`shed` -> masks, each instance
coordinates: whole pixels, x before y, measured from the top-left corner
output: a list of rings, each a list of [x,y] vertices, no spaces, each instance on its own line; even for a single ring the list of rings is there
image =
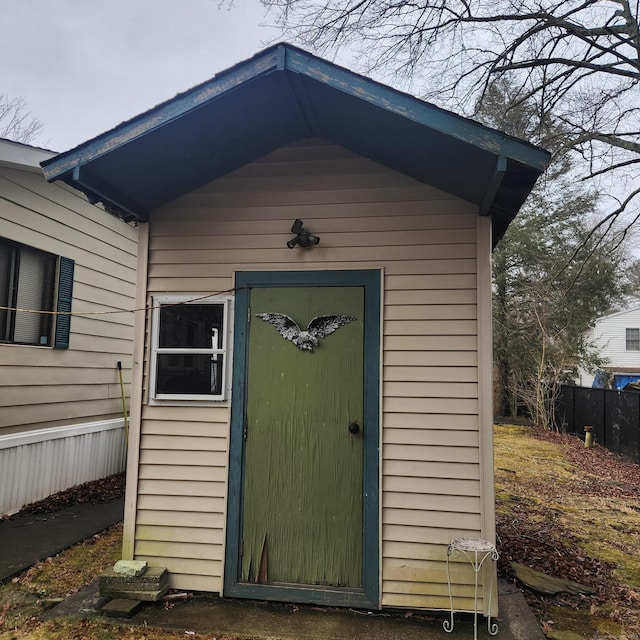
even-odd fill
[[[449,608],[445,550],[457,536],[495,538],[492,433],[491,252],[548,162],[547,152],[378,83],[287,44],[278,44],[102,135],[43,163],[46,178],[67,182],[124,219],[137,221],[139,228],[138,293],[135,344],[124,546],[124,556],[168,567],[174,588],[215,592],[224,596],[367,607]],[[456,609],[473,611],[473,571],[459,562],[452,570]],[[483,609],[489,608],[485,575]]]

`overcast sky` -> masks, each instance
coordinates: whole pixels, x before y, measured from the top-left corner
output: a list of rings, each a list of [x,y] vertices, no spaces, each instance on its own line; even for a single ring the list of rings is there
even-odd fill
[[[235,0],[235,8],[228,10],[228,0],[64,0],[0,0],[2,35],[0,39],[0,93],[13,98],[24,98],[29,109],[43,124],[42,134],[32,143],[61,153],[170,98],[263,49],[278,33],[261,24],[268,22],[259,0]]]

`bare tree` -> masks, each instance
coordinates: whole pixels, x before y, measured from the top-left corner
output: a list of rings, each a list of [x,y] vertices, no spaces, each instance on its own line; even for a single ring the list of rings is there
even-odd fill
[[[30,143],[41,131],[43,126],[40,120],[28,111],[24,98],[10,98],[5,94],[0,94],[0,138],[5,138],[24,143]]]
[[[593,218],[599,206],[600,194],[590,186],[575,180],[574,155],[563,151],[564,125],[552,118],[541,120],[532,101],[519,101],[517,106],[510,105],[517,97],[518,86],[511,86],[503,76],[490,85],[477,109],[477,117],[484,123],[518,137],[536,138],[555,152],[552,162],[493,253],[494,369],[494,392],[497,414],[506,416],[527,415],[538,424],[552,428],[554,397],[561,383],[575,380],[579,369],[591,370],[602,364],[601,356],[585,335],[597,317],[624,303],[631,289],[630,267],[635,266],[621,225],[593,231]]]
[[[365,72],[405,79],[414,92],[421,92],[425,98],[472,115],[493,81],[502,76],[518,88],[520,102],[534,101],[541,121],[551,116],[563,125],[568,147],[581,157],[582,178],[591,180],[612,199],[607,205],[609,214],[598,223],[605,228],[626,211],[629,226],[640,218],[640,97],[640,62],[639,3],[626,0],[488,0],[262,0],[287,37],[326,56],[348,46]]]

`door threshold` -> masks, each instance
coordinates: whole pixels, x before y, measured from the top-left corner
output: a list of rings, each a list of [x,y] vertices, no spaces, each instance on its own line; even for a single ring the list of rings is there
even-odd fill
[[[244,583],[240,582],[224,589],[224,597],[234,597],[248,599],[256,599],[268,601],[288,602],[340,607],[348,607],[368,609],[378,609],[379,605],[366,595],[363,589],[343,588],[328,586],[280,583],[268,584]]]

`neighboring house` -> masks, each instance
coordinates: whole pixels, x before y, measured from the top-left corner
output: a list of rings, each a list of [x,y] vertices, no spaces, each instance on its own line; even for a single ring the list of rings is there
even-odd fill
[[[549,160],[546,152],[363,77],[290,46],[281,43],[71,151],[43,163],[46,179],[66,181],[124,218],[139,221],[138,306],[150,310],[136,322],[124,545],[124,555],[169,568],[173,588],[214,592],[226,596],[365,607],[448,608],[446,553],[449,542],[460,535],[495,540],[492,432],[491,252]],[[473,574],[467,563],[455,563],[452,574],[456,609],[473,611]],[[485,565],[481,608],[489,610],[489,567]]]
[[[607,315],[597,319],[593,328],[587,337],[597,349],[606,362],[601,371],[595,374],[582,372],[579,381],[580,386],[591,386],[595,384],[602,387],[605,379],[612,382],[614,388],[621,389],[630,382],[640,380],[640,305],[629,309]]]
[[[133,312],[110,314],[117,309],[134,309],[137,230],[90,204],[82,193],[62,184],[49,184],[44,178],[39,163],[56,155],[52,152],[6,140],[0,140],[0,515],[15,512],[25,505],[71,486],[122,471],[125,459],[123,405],[117,363],[121,362],[129,394],[133,332]],[[70,312],[90,315],[71,316]]]

